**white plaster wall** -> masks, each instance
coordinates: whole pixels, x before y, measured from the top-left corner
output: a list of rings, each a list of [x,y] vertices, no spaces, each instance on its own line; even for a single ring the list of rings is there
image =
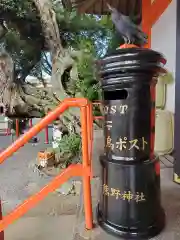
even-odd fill
[[[177,0],[173,0],[172,2],[152,28],[152,49],[156,50],[163,53],[165,56],[167,60],[166,68],[175,75],[175,71],[176,65],[175,67],[176,55],[176,8]],[[173,112],[174,114],[175,106],[175,83],[171,84],[170,83],[167,87],[166,108],[168,110]]]

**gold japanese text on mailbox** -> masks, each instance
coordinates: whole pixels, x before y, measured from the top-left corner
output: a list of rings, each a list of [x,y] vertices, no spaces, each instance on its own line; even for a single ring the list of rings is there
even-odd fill
[[[144,140],[146,139],[143,137],[139,139],[129,139],[126,137],[119,137],[117,141],[113,143],[111,138],[109,135],[106,139],[106,147],[111,149],[112,150],[118,149],[120,151],[127,150],[129,151],[133,149],[136,149],[140,151],[141,149],[143,152],[148,144],[148,142]]]
[[[110,188],[108,185],[104,184],[103,187],[103,195],[107,196],[108,197],[114,197],[117,201],[118,199],[122,200],[127,201],[129,202],[134,201],[137,203],[141,202],[146,201],[145,196],[146,195],[142,192],[136,192],[134,193],[129,190],[125,191],[120,191],[122,190],[114,188]]]

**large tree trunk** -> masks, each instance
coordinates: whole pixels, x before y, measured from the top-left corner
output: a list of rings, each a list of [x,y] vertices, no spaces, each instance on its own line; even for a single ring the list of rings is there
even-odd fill
[[[5,114],[9,117],[41,117],[45,113],[46,113],[54,107],[55,107],[58,101],[48,96],[48,91],[45,89],[39,89],[30,85],[31,84],[22,83],[21,81],[14,78],[14,64],[11,57],[5,52],[0,52],[0,80],[1,78],[0,85],[0,104],[5,107]]]
[[[39,12],[46,42],[51,52],[52,62],[52,76],[51,80],[52,86],[52,93],[51,91],[52,96],[60,102],[65,99],[69,97],[65,91],[62,84],[63,76],[64,72],[68,69],[70,69],[70,76],[72,80],[77,80],[78,76],[76,66],[76,59],[81,57],[81,52],[72,51],[69,49],[65,49],[62,47],[59,30],[58,25],[56,19],[56,15],[53,9],[52,2],[49,0],[33,0]],[[81,131],[80,130],[79,113],[78,109],[70,109],[62,115],[61,120],[66,126],[68,125],[75,126],[77,132]]]
[[[52,85],[52,89],[38,89],[26,83],[22,84],[23,83],[14,78],[14,65],[12,60],[10,56],[6,53],[1,53],[0,58],[0,72],[1,76],[0,87],[1,91],[0,96],[0,104],[2,103],[6,109],[6,115],[10,117],[42,117],[42,115],[46,114],[55,107],[59,104],[66,98],[70,97],[66,92],[62,84],[64,72],[69,69],[71,81],[76,81],[78,77],[76,65],[77,67],[77,59],[81,57],[81,52],[73,51],[69,49],[65,49],[62,47],[59,30],[56,19],[56,15],[53,9],[51,0],[33,0],[39,13],[41,20],[42,27],[44,35],[48,48],[51,53],[52,61],[52,76],[51,81]],[[76,109],[70,109],[63,114],[60,118],[61,123],[67,132],[68,126],[74,126],[76,132],[80,132],[79,110],[75,108]]]

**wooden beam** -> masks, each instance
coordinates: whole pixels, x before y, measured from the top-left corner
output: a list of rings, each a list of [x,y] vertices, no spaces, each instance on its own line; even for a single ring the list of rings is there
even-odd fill
[[[148,44],[144,47],[150,48],[151,46],[151,30],[152,26],[148,20],[147,22],[147,16],[151,15],[150,10],[151,12],[151,0],[142,0],[142,29],[148,36]]]
[[[142,29],[148,36],[148,44],[145,46],[143,47],[150,48],[151,48],[151,42],[152,26],[150,22],[146,20],[146,17],[150,15],[151,15],[151,11],[152,7],[151,0],[142,0]],[[155,132],[152,130],[155,129],[155,110],[156,109],[152,108],[151,113],[151,142],[150,140],[151,146],[151,160],[154,156],[154,150],[155,136]],[[150,90],[151,92],[151,100],[154,104],[155,106],[156,87],[152,85]]]
[[[168,7],[169,5],[172,1],[173,0],[154,0],[153,4],[152,2],[150,9],[149,7],[148,15],[147,13],[146,16],[145,15],[143,21],[147,23],[145,24],[151,24],[149,25],[153,26],[164,12]],[[145,1],[147,0],[142,0],[142,4],[144,4],[144,1],[147,2]]]
[[[151,12],[152,16],[151,21],[151,25],[154,25],[156,22],[168,7],[169,5],[172,1],[173,0],[156,0],[152,3]]]
[[[85,13],[92,5],[93,7],[93,4],[97,1],[95,0],[88,0],[90,1],[85,1],[81,6],[77,7],[79,12],[81,13]]]

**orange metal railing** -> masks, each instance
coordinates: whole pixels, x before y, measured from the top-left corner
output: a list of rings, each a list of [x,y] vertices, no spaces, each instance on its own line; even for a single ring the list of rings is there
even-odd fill
[[[18,139],[4,151],[0,153],[0,164],[4,161],[30,140],[33,136],[37,135],[40,131],[46,127],[53,121],[61,114],[70,107],[80,107],[81,119],[82,153],[82,164],[72,164],[58,176],[53,179],[49,184],[44,187],[41,191],[27,199],[12,212],[4,217],[0,222],[0,232],[2,232],[7,226],[15,221],[48,195],[51,191],[52,192],[62,184],[70,178],[74,176],[81,176],[83,179],[83,187],[85,218],[86,228],[90,230],[93,226],[92,208],[91,191],[91,185],[90,181],[92,177],[92,167],[91,160],[92,154],[93,126],[92,106],[87,99],[81,98],[76,99],[67,99],[62,102],[56,109],[51,112],[38,123],[34,126],[26,133]]]
[[[49,142],[49,134],[48,125],[45,129],[45,144],[48,144]],[[20,120],[16,119],[16,137],[19,137],[20,136],[19,121]],[[105,118],[102,116],[95,116],[94,115],[93,120],[102,120]],[[100,101],[96,101],[92,103],[94,106],[99,105],[97,106],[102,105],[102,102]],[[33,126],[32,121],[32,119],[30,119],[29,122],[29,127],[31,128]],[[10,135],[9,131],[10,131],[8,128],[6,135]]]
[[[49,142],[49,136],[48,125],[45,129],[45,144],[48,144]],[[19,121],[20,120],[16,119],[16,137],[19,137],[20,136]],[[102,116],[95,116],[94,115],[93,120],[102,120],[105,118]],[[102,102],[100,101],[96,101],[92,103],[95,107],[96,106],[102,105]],[[30,119],[29,122],[29,127],[31,128],[33,126],[32,121],[32,119]]]
[[[45,129],[45,142],[43,143],[47,144],[51,143],[49,141],[49,132],[48,125]],[[20,134],[19,119],[16,119],[16,128],[15,126],[16,133],[16,137],[19,137],[20,135]],[[31,118],[29,121],[29,126],[31,129],[33,125],[32,120]],[[11,134],[10,129],[7,129],[6,131],[6,135],[10,135]]]

